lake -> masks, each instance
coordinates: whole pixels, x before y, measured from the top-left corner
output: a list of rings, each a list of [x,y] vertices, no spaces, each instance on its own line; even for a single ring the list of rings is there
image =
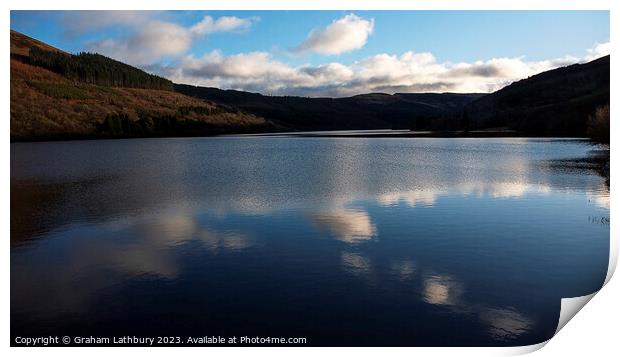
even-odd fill
[[[557,325],[561,298],[587,295],[599,289],[605,279],[609,254],[609,187],[597,171],[574,164],[598,148],[584,140],[520,138],[352,138],[266,136],[11,143],[11,336],[43,336],[172,336],[181,338],[209,336],[302,337],[315,346],[508,346],[538,343],[552,337]]]

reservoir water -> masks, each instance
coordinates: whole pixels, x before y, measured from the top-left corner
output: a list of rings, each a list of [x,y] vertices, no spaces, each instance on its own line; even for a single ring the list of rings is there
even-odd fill
[[[587,295],[599,289],[606,276],[609,253],[609,187],[597,172],[576,164],[597,148],[584,140],[507,138],[498,139],[290,137],[285,136],[110,140],[11,144],[11,336],[21,336],[174,336],[179,338],[213,336],[305,337],[309,346],[508,346],[538,343],[551,337],[557,326],[561,298]]]

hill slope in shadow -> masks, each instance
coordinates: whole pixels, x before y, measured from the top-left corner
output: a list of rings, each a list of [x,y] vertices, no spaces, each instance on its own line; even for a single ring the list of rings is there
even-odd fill
[[[466,105],[463,112],[464,125],[472,129],[479,129],[493,127],[507,127],[529,135],[585,136],[588,117],[594,113],[597,108],[609,103],[610,99],[610,55],[585,63],[568,66],[544,72],[516,82]]]
[[[267,96],[257,93],[178,84],[174,85],[175,90],[184,94],[239,108],[244,111],[266,118],[294,130],[382,129],[387,128],[401,129],[406,128],[429,129],[439,129],[448,122],[458,119],[463,106],[479,98],[484,94],[430,93],[399,93],[392,95],[380,93],[373,93],[341,98],[315,98],[288,96]]]

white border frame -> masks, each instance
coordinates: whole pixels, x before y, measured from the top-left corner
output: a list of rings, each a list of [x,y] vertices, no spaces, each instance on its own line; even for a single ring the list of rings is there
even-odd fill
[[[38,0],[9,1],[1,3],[4,10],[1,17],[5,30],[10,26],[10,10],[45,9],[102,10],[162,10],[166,9],[253,10],[610,10],[610,39],[616,37],[620,20],[617,12],[620,2],[596,0],[583,1],[569,0],[526,0],[518,1],[466,0],[410,0],[406,1],[388,0],[321,0],[307,1],[259,0],[198,1],[180,0],[173,3],[161,0],[135,0],[130,3],[119,0],[108,0],[104,2],[89,2],[70,0],[58,0],[53,2]],[[617,350],[617,333],[619,313],[620,283],[610,280],[615,268],[618,256],[619,225],[615,224],[620,218],[616,211],[612,208],[610,229],[611,235],[610,264],[605,287],[594,297],[595,302],[587,305],[562,332],[552,339],[553,343],[538,353],[549,355],[567,355],[591,353],[592,348],[599,347],[603,351]],[[538,345],[512,348],[300,348],[275,347],[259,348],[225,347],[156,349],[122,347],[115,349],[115,353],[147,353],[166,357],[171,353],[233,355],[247,352],[261,356],[287,356],[291,354],[306,356],[326,353],[330,355],[352,354],[366,356],[382,353],[406,356],[417,354],[442,356],[455,354],[476,356],[485,355],[509,355],[533,352],[548,343],[543,343]],[[2,70],[5,80],[1,85],[4,114],[1,126],[5,139],[0,156],[3,172],[0,192],[2,205],[2,225],[5,239],[10,238],[10,154],[9,137],[10,129],[9,112],[10,68],[8,52],[9,48],[9,35],[1,39],[4,52]],[[6,288],[2,298],[2,321],[0,337],[4,348],[14,355],[42,354],[50,355],[80,355],[85,352],[99,356],[107,355],[109,351],[99,348],[91,348],[86,351],[81,348],[56,348],[50,349],[10,348],[10,297]],[[3,287],[10,287],[9,272],[10,248],[6,242],[4,254],[5,262],[1,274]],[[617,77],[618,59],[611,56],[611,94],[614,99],[618,83]],[[611,187],[618,187],[619,170],[612,157],[611,172]],[[611,126],[611,141],[617,143],[619,127],[614,117]],[[615,207],[616,195],[611,189],[611,206]]]

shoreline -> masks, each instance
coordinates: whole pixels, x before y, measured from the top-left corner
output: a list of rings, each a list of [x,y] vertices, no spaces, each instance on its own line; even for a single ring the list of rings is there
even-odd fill
[[[253,132],[228,133],[199,135],[179,135],[169,136],[165,135],[157,136],[124,136],[74,135],[25,138],[11,138],[10,143],[21,143],[75,141],[114,140],[147,139],[160,139],[167,138],[171,139],[194,138],[237,137],[287,137],[310,138],[552,138],[591,141],[588,137],[553,135],[529,135],[522,132],[506,130],[453,131],[412,131],[404,129],[346,129],[342,130],[293,131]]]

